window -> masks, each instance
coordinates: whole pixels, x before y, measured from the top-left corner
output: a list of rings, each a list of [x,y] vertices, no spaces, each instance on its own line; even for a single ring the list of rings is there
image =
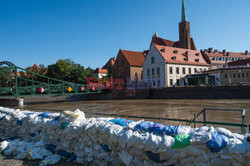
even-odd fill
[[[233,74],[233,77],[236,78],[236,74]]]
[[[170,86],[174,85],[173,84],[173,79],[170,79]]]
[[[161,80],[157,80],[157,86],[160,87],[161,86],[160,81]]]
[[[225,78],[227,78],[227,74],[225,74]]]
[[[180,87],[180,80],[178,78],[176,83],[178,87],[179,85]]]
[[[223,58],[222,56],[221,61],[224,61],[224,57]]]
[[[173,68],[171,67],[169,67],[169,74],[173,74]]]
[[[150,76],[150,69],[147,69],[147,76]]]
[[[157,75],[160,74],[160,67],[157,67]]]
[[[176,74],[179,74],[179,67],[176,67]]]
[[[199,59],[195,59],[196,62],[199,62]]]
[[[197,73],[197,68],[194,68],[194,73]]]
[[[190,75],[191,73],[191,68],[188,68],[189,72]]]
[[[244,73],[242,73],[242,78],[244,78]]]
[[[154,78],[155,74],[155,68],[152,68],[152,78]]]
[[[214,57],[214,60],[217,61],[218,61],[218,57]]]
[[[201,54],[197,53],[194,55],[198,56]]]
[[[246,73],[246,77],[248,78],[248,73]]]
[[[170,58],[173,60],[176,60],[176,57],[174,56]]]
[[[151,63],[154,64],[155,62],[155,61],[154,57],[151,57]]]
[[[231,58],[227,58],[227,61],[230,62],[231,60]]]
[[[238,73],[238,78],[240,78],[240,73]]]
[[[182,69],[182,74],[186,74],[186,71],[184,67]]]

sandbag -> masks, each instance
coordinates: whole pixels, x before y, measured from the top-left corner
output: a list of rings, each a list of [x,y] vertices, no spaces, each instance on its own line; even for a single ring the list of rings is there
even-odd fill
[[[213,132],[212,134],[211,141],[210,139],[207,143],[207,147],[213,152],[218,152],[220,151],[227,145],[228,139],[225,135],[219,134],[217,132]]]
[[[173,149],[177,148],[175,149],[182,148],[186,147],[190,145],[190,135],[184,134],[178,134],[180,135],[176,135],[174,136],[175,142],[175,143],[172,147]]]

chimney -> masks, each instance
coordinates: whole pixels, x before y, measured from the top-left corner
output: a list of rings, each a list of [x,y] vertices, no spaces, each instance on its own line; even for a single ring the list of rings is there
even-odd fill
[[[248,50],[246,50],[245,53],[246,56],[248,54]]]
[[[229,52],[227,52],[226,55],[229,56]]]
[[[225,56],[226,52],[226,49],[223,49],[223,53]]]
[[[215,48],[214,53],[218,53],[218,49],[216,49]]]
[[[209,48],[208,51],[210,53],[212,53],[213,49],[214,48]]]

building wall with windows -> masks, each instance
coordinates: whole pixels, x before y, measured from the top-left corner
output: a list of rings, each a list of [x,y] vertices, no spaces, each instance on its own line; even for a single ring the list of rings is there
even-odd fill
[[[159,87],[178,86],[184,85],[182,78],[189,74],[193,74],[210,69],[210,67],[204,60],[202,56],[199,51],[192,51],[187,49],[173,48],[161,46],[152,45],[143,65],[143,73],[145,82],[151,82],[155,87]],[[184,53],[189,52],[187,57]],[[173,61],[172,57],[175,57]]]
[[[165,61],[163,58],[154,46],[152,46],[145,60],[143,67],[143,78],[144,82],[152,82],[152,84],[156,87],[161,86],[161,87],[165,86]]]
[[[180,64],[166,64],[165,66],[166,73],[165,71],[166,75],[165,77],[167,78],[165,86],[180,86],[184,85],[184,83],[182,79],[187,75],[190,74],[196,74],[209,69],[209,67],[205,66],[186,65]]]
[[[230,84],[249,84],[250,82],[250,67],[246,67],[248,68],[225,68],[213,70],[207,71],[204,73],[214,74],[218,74],[220,77],[220,83],[221,85]]]

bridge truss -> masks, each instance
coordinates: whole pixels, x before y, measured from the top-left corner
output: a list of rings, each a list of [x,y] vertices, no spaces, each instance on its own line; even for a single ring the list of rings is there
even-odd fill
[[[40,95],[51,95],[55,94],[59,95],[68,94],[82,94],[101,93],[102,91],[101,89],[97,89],[90,85],[82,84],[78,84],[57,79],[45,76],[19,67],[8,61],[2,61],[0,64],[0,79],[1,83],[0,92],[0,97],[14,96],[17,97],[23,96]]]

